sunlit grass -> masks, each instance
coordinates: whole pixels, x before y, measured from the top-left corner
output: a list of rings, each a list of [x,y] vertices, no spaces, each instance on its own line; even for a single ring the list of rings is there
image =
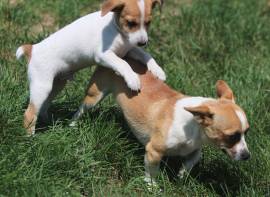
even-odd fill
[[[59,28],[88,13],[99,9],[99,0],[50,0],[46,1],[36,0],[1,0],[0,5],[0,130],[0,193],[4,196],[121,196],[152,196],[158,194],[148,191],[143,181],[143,148],[132,135],[119,109],[112,98],[108,98],[85,116],[76,128],[70,128],[67,124],[83,97],[86,86],[91,74],[91,69],[83,70],[76,75],[75,81],[69,83],[65,89],[52,104],[53,123],[47,127],[40,129],[34,137],[26,138],[21,123],[28,99],[28,86],[25,62],[17,62],[14,55],[18,46],[25,43],[35,43],[41,40]],[[172,176],[170,162],[163,161],[164,168],[158,180],[164,191],[163,196],[214,196],[218,195],[233,196],[270,196],[270,49],[270,15],[266,8],[266,0],[197,0],[191,1],[167,0],[161,14],[156,10],[152,28],[150,32],[150,42],[147,49],[166,70],[168,84],[178,90],[190,95],[215,96],[214,83],[219,79],[225,79],[234,91],[237,103],[245,109],[251,126],[247,139],[252,156],[248,162],[233,162],[221,152],[205,146],[203,160],[189,175],[180,180]]]

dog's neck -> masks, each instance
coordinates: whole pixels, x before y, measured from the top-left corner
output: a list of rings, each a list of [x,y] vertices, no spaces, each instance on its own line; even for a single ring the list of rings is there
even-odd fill
[[[210,101],[214,101],[216,100],[212,98],[202,97],[186,97],[177,101],[175,108],[175,122],[178,121],[183,124],[187,122],[190,124],[192,124],[192,126],[191,126],[194,132],[198,133],[198,137],[203,144],[209,144],[210,142],[205,132],[206,132],[204,128],[198,123],[196,121],[191,113],[186,111],[184,108],[185,107],[196,107],[206,102]],[[190,129],[187,129],[187,133],[188,131]]]

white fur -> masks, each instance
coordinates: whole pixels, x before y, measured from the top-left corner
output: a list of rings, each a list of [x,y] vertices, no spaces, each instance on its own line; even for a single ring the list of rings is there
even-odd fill
[[[184,109],[184,107],[195,107],[200,105],[205,102],[211,100],[215,100],[211,98],[195,97],[187,97],[189,98],[184,98],[177,101],[174,108],[174,118],[166,139],[166,143],[167,155],[180,156],[185,157],[185,160],[183,161],[183,165],[180,169],[178,175],[181,179],[184,175],[184,173],[192,169],[193,166],[197,164],[200,159],[201,155],[201,149],[205,139],[204,132],[202,132],[199,124],[195,121],[194,117],[191,113]]]
[[[129,38],[130,42],[135,43],[147,43],[148,41],[148,36],[144,25],[145,13],[145,4],[144,0],[138,0],[138,5],[140,12],[140,29],[137,31],[133,33],[131,33],[129,34]]]
[[[166,144],[168,152],[166,153],[169,155],[176,155],[185,156],[201,148],[202,142],[202,138],[201,134],[204,132],[200,132],[200,127],[198,123],[194,119],[192,114],[184,109],[184,107],[195,107],[200,105],[206,101],[212,100],[211,98],[195,97],[188,97],[190,98],[185,98],[178,100],[175,106],[173,123],[169,132],[166,140]]]
[[[19,61],[24,55],[24,52],[23,47],[19,47],[16,52],[16,57]]]
[[[245,139],[245,137],[243,134],[241,137],[241,140],[235,145],[234,149],[236,153],[235,152],[234,159],[237,160],[241,160],[242,158],[241,159],[241,154],[244,152],[249,152]]]
[[[241,126],[243,131],[247,129],[247,124],[248,126],[247,119],[244,113],[238,110],[235,111],[241,123]]]
[[[129,56],[138,61],[141,61],[146,62],[146,63],[148,70],[152,72],[155,76],[159,76],[159,79],[164,80],[162,81],[166,80],[166,76],[163,70],[162,69],[151,56],[147,53],[145,53],[143,49],[138,47],[134,47],[128,52],[127,56]]]

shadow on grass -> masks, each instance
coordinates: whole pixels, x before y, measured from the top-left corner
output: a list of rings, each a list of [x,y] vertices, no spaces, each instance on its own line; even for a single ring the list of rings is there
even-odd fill
[[[222,160],[213,160],[209,163],[205,164],[203,159],[191,170],[190,176],[209,189],[215,191],[218,195],[222,196],[233,195],[239,192],[240,179],[245,179],[245,175],[241,173],[240,169],[232,168],[235,170],[231,170],[228,162],[222,162]],[[118,107],[114,106],[106,109],[104,114],[104,108],[97,106],[94,108],[89,110],[89,112],[84,115],[85,118],[86,114],[92,121],[96,119],[100,116],[101,112],[103,115],[102,119],[105,121],[111,121],[113,118],[119,126],[123,132],[120,136],[120,138],[127,138],[130,143],[138,143],[137,139],[132,133],[123,115]],[[52,115],[53,113],[53,121],[49,122],[51,123],[46,125],[40,121],[38,127],[39,127],[38,132],[46,132],[49,126],[53,126],[53,122],[59,121],[68,126],[69,121],[72,117],[75,112],[70,110],[71,103],[67,103],[59,105],[52,105],[51,110]],[[178,179],[177,174],[182,164],[183,158],[179,157],[164,157],[163,161],[161,164],[161,170],[165,172],[168,176],[171,182],[176,182]],[[135,152],[136,155],[143,158],[144,152],[144,148],[141,144]],[[63,106],[69,106],[64,108]]]
[[[61,105],[56,104],[52,104],[49,109],[48,111],[49,119],[48,121],[44,121],[39,117],[37,121],[36,128],[36,133],[46,133],[47,130],[57,122],[61,122],[63,125],[68,126],[69,122],[66,120],[71,120],[73,115],[76,111],[70,111],[70,106],[72,106],[72,103],[68,102],[63,102],[65,103],[61,103]]]
[[[196,177],[196,180],[202,184],[206,187],[214,191],[221,196],[235,196],[238,192],[239,194],[239,186],[242,184],[243,180],[248,180],[248,177],[245,176],[237,166],[236,166],[232,169],[228,162],[225,162],[221,160],[211,160],[211,162],[206,164],[205,165],[203,161],[191,172],[191,176]]]
[[[206,164],[202,159],[191,171],[189,175],[191,177],[208,189],[213,191],[220,196],[234,196],[239,193],[240,188],[238,187],[242,184],[243,180],[248,180],[248,177],[245,176],[238,167],[234,167],[233,170],[229,164],[229,162],[225,162],[221,160],[216,159]],[[175,183],[179,181],[179,179],[177,175],[184,159],[180,157],[166,157],[163,159],[163,163],[160,168],[165,171],[170,181]]]

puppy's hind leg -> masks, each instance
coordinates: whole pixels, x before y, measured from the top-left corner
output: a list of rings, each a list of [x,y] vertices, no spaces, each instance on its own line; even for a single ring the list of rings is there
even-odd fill
[[[48,109],[52,101],[57,95],[59,93],[60,93],[65,86],[67,82],[67,79],[62,79],[62,78],[58,76],[54,78],[53,85],[52,89],[48,97],[45,102],[44,102],[40,111],[40,118],[41,118],[43,122],[49,122]]]
[[[75,126],[78,119],[86,112],[91,108],[97,105],[107,94],[109,90],[109,82],[107,73],[105,68],[98,67],[94,73],[89,83],[86,93],[86,95],[82,103],[77,111],[74,115],[70,124],[70,126]]]
[[[31,79],[30,86],[30,102],[26,111],[25,110],[24,119],[24,127],[27,131],[28,135],[32,135],[35,133],[35,129],[37,118],[40,112],[43,105],[46,101],[51,91],[52,87],[53,79],[46,78],[46,80],[41,77],[36,76]]]

